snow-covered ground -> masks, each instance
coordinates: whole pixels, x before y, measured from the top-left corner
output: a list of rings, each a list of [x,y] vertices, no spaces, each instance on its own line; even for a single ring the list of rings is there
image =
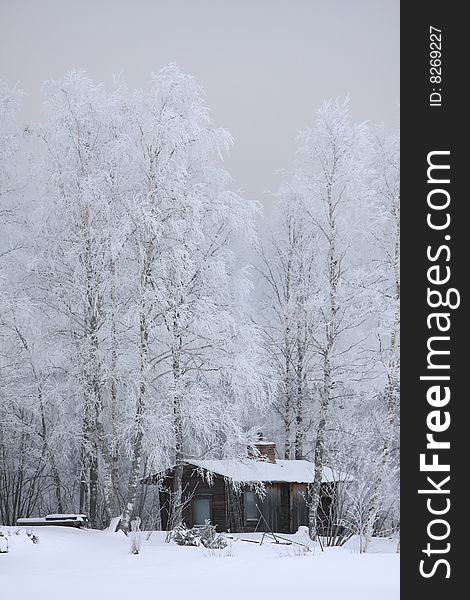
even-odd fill
[[[327,598],[331,600],[397,600],[399,596],[399,556],[396,552],[396,541],[378,539],[374,541],[369,554],[357,554],[354,539],[344,548],[327,548],[323,554],[315,544],[312,552],[304,553],[297,545],[281,546],[265,541],[262,546],[236,539],[224,550],[208,550],[202,547],[183,547],[164,543],[164,532],[153,532],[149,540],[142,533],[142,549],[139,555],[130,554],[130,541],[122,533],[57,527],[37,527],[34,531],[39,538],[39,543],[33,544],[26,534],[29,528],[3,527],[3,533],[9,531],[9,554],[0,554],[0,597],[7,599],[24,600],[32,598],[36,600],[105,600],[165,598],[199,600],[257,598]],[[303,533],[284,537],[303,542],[308,541]],[[239,534],[237,538],[260,539],[259,535]]]

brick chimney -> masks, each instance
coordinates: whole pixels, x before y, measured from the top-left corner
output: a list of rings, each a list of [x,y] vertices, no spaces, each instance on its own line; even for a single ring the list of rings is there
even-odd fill
[[[275,450],[276,452],[276,444],[272,442],[264,441],[259,441],[254,444],[255,452],[251,451],[249,453],[249,458],[256,459],[261,461],[268,462],[274,464],[276,463]]]

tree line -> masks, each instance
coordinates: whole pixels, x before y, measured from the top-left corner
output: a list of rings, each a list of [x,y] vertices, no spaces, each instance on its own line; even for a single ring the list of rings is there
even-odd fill
[[[0,81],[0,282],[0,520],[7,525],[36,513],[80,510],[89,516],[92,526],[102,526],[112,517],[122,513],[121,527],[127,532],[132,515],[145,516],[145,491],[139,482],[146,474],[176,465],[172,497],[172,523],[181,523],[183,502],[182,475],[186,458],[244,457],[260,432],[276,441],[281,458],[311,459],[315,477],[308,496],[310,535],[315,536],[322,470],[325,464],[353,478],[344,515],[369,539],[380,523],[398,522],[399,266],[399,132],[352,121],[348,100],[326,101],[316,112],[311,127],[301,132],[295,165],[274,196],[272,214],[264,219],[260,204],[240,194],[222,164],[233,142],[229,132],[212,124],[201,86],[172,64],[153,76],[145,90],[130,90],[119,77],[108,90],[78,71],[43,85],[44,117],[41,123],[20,126],[22,91]]]

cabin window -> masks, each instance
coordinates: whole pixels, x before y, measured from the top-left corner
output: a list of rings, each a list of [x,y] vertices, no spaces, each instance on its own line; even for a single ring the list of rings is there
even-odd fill
[[[193,525],[204,525],[206,520],[211,521],[212,503],[212,499],[209,497],[195,497],[192,502],[192,507]]]
[[[247,521],[258,521],[259,516],[256,504],[257,504],[256,494],[252,491],[246,491],[245,494],[245,515]]]

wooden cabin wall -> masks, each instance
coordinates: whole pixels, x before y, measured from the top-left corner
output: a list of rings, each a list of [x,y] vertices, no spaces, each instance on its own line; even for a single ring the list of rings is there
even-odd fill
[[[290,484],[290,501],[291,505],[290,524],[290,531],[294,533],[298,530],[299,526],[308,526],[308,507],[306,502],[307,484],[295,483]]]
[[[225,531],[240,532],[266,531],[270,530],[279,533],[295,533],[300,526],[308,526],[308,507],[306,503],[307,485],[299,483],[287,483],[283,482],[267,484],[266,489],[266,495],[262,498],[258,498],[258,505],[267,523],[261,519],[259,524],[255,521],[246,521],[243,491],[238,492],[220,476],[214,476],[211,485],[197,474],[195,468],[190,465],[185,465],[183,475],[183,498],[187,500],[198,495],[212,497],[212,523],[217,526],[219,532]],[[335,518],[335,504],[331,497],[334,489],[331,484],[322,484],[320,504],[318,514],[318,523],[321,530],[331,529],[331,525]],[[160,496],[161,505],[162,525],[163,529],[168,529],[169,493],[162,492]],[[193,527],[192,508],[189,501],[183,511],[183,517],[185,524],[189,527]],[[174,479],[170,476],[164,480],[164,486],[171,490]],[[250,490],[250,486],[246,486],[244,490]]]
[[[217,531],[226,531],[228,526],[226,505],[225,488],[225,482],[223,477],[214,476],[211,485],[195,473],[195,468],[190,465],[185,465],[183,473],[183,501],[187,501],[189,498],[197,496],[210,496],[212,499],[212,523],[217,526]],[[161,492],[162,524],[163,529],[168,529],[169,507],[169,496],[168,492]],[[187,502],[183,510],[183,520],[188,527],[194,526],[192,515],[191,502]],[[173,484],[173,477],[169,476],[164,481],[164,485],[167,489],[172,490]]]
[[[243,492],[234,489],[234,488],[228,481],[225,484],[226,512],[226,516],[227,530],[234,532],[241,532],[246,530],[245,525],[244,497]]]
[[[283,533],[289,533],[290,521],[290,508],[289,487],[289,483],[273,483],[266,486],[266,495],[262,498],[258,498],[258,506],[266,522],[262,519],[258,522],[244,522],[244,531],[251,532],[255,530],[264,532],[269,530],[274,532]]]
[[[307,488],[307,484],[292,483],[290,489],[291,511],[291,518],[290,529],[292,533],[296,532],[299,526],[308,526],[308,507],[306,502]],[[321,490],[320,502],[317,513],[319,531],[329,530],[336,517],[334,498],[335,483],[322,483]]]

